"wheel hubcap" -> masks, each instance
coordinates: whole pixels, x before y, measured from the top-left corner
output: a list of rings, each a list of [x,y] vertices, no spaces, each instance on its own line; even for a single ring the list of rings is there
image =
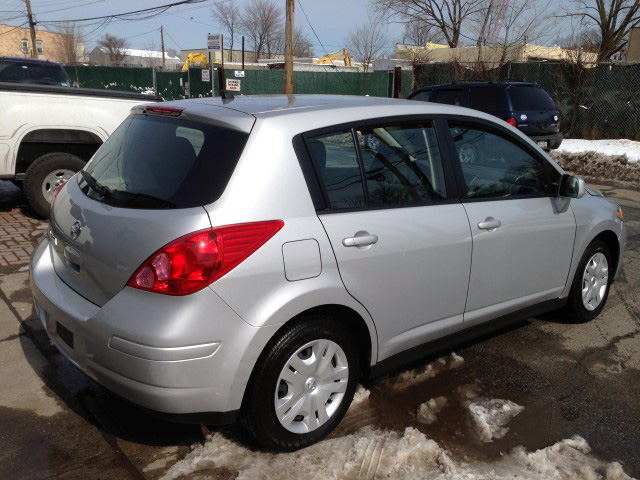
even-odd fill
[[[587,310],[592,311],[598,308],[604,298],[608,283],[608,264],[606,256],[602,253],[598,252],[591,257],[587,263],[583,274],[582,289],[582,297],[583,305]]]
[[[46,175],[43,181],[42,186],[42,193],[44,198],[50,203],[52,199],[54,191],[61,185],[67,182],[76,172],[66,169],[58,169],[53,171]]]
[[[311,432],[326,423],[337,410],[344,397],[349,377],[347,357],[341,347],[331,340],[319,339],[308,343],[297,350],[285,364],[277,381],[274,404],[276,416],[283,427],[291,432],[300,434]]]

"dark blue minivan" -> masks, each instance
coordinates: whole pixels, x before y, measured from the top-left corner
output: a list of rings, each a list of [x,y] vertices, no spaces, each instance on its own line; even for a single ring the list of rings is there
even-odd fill
[[[532,139],[544,150],[558,149],[564,137],[560,131],[560,114],[548,93],[538,85],[524,82],[465,82],[425,87],[414,92],[407,98],[416,100],[455,105],[482,111],[500,118],[521,131]]]

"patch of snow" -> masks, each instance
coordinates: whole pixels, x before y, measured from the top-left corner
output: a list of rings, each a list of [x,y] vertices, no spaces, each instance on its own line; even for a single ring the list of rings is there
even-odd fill
[[[209,475],[212,469],[221,468],[237,473],[237,479],[277,479],[282,480],[303,478],[310,479],[400,478],[406,480],[511,480],[516,479],[541,480],[631,480],[617,463],[607,464],[589,455],[587,442],[578,435],[535,452],[528,452],[522,447],[518,447],[495,462],[480,462],[469,463],[457,460],[435,442],[416,429],[408,427],[402,432],[382,431],[366,427],[353,434],[328,439],[297,452],[277,454],[259,451],[250,451],[219,433],[209,435],[203,445],[198,445],[182,460],[173,465],[162,478],[168,480],[206,470]],[[606,472],[604,477],[597,472]]]
[[[359,405],[369,399],[370,391],[362,386],[363,385],[358,385],[353,397],[352,404],[351,402],[350,408]]]
[[[497,399],[487,399],[479,398],[469,402],[465,402],[480,440],[486,443],[491,442],[495,439],[501,439],[508,431],[507,425],[512,419],[523,411],[524,407],[520,406],[509,400]],[[571,445],[575,448],[579,447]]]
[[[437,416],[440,412],[448,403],[446,397],[441,396],[439,397],[433,398],[426,402],[422,404],[418,407],[417,416],[417,420],[421,423],[429,425],[433,423],[437,420]]]
[[[460,367],[464,362],[464,358],[452,352],[448,357],[442,357],[420,368],[408,370],[403,372],[396,377],[393,387],[394,390],[402,389],[414,384],[434,377],[442,372]]]
[[[640,142],[626,139],[596,140],[570,139],[565,139],[556,151],[560,153],[574,153],[595,152],[603,155],[614,156],[626,155],[630,162],[636,162],[640,161]]]

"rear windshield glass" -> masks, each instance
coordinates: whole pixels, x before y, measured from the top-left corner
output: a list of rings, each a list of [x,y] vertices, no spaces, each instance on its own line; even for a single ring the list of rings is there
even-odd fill
[[[119,207],[156,209],[165,208],[187,208],[209,204],[217,200],[224,190],[248,139],[248,134],[229,128],[173,118],[138,115],[132,115],[121,125],[96,153],[80,175],[80,186],[86,194],[103,202]]]
[[[35,84],[62,86],[69,87],[70,83],[68,76],[63,68],[59,65],[41,64],[36,64],[9,62],[0,60],[0,81],[5,82]]]
[[[535,87],[513,87],[509,89],[509,93],[514,111],[533,111],[556,110],[553,101],[546,91],[541,88]]]

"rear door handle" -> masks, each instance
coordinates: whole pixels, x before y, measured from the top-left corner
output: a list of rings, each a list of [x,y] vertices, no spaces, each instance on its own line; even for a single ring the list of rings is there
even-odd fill
[[[374,234],[368,234],[360,235],[356,234],[356,236],[352,237],[344,238],[342,242],[345,247],[360,247],[369,246],[375,244],[378,240],[378,236]]]
[[[502,225],[500,220],[493,219],[491,216],[484,221],[477,224],[479,229],[488,230],[493,230],[498,228]]]

